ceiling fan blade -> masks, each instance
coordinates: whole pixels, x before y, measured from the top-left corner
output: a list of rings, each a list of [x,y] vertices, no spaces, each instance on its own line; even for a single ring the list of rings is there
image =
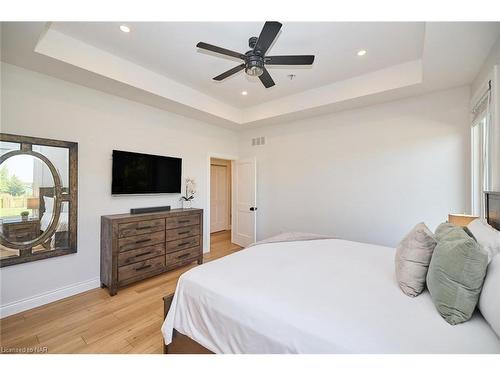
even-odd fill
[[[196,46],[196,47],[214,52],[225,55],[245,60],[246,56],[240,53],[223,48],[206,43],[202,42],[199,42]]]
[[[213,78],[213,80],[220,81],[244,69],[245,68],[245,64],[241,64]]]
[[[309,65],[313,64],[315,56],[313,55],[286,55],[284,56],[267,56],[265,59],[265,63],[271,65]]]
[[[275,83],[267,70],[267,69],[264,68],[263,74],[259,76],[260,81],[264,84],[263,85],[267,88],[271,87],[275,85]]]
[[[260,35],[256,44],[253,50],[255,52],[259,52],[263,57],[279,32],[282,26],[282,24],[278,22],[274,21],[267,21],[264,25]]]

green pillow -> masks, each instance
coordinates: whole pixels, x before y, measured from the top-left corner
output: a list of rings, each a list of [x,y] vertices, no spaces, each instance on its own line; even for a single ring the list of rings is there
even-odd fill
[[[480,248],[476,241],[472,238],[460,227],[447,223],[443,223],[436,230],[435,236],[437,243],[429,267],[427,278],[427,285],[432,299],[439,313],[448,323],[453,325],[464,322],[470,319],[478,302],[479,297],[485,276],[488,263],[488,257],[485,251]]]

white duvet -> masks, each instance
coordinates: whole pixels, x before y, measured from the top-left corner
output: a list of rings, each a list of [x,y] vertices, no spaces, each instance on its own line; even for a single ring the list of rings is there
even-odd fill
[[[192,269],[181,276],[171,308],[162,327],[165,343],[170,344],[173,328],[188,336],[215,353],[500,353],[500,340],[478,312],[466,323],[451,327],[437,312],[427,292],[414,299],[404,295],[397,285],[394,274],[394,249],[373,245],[333,239],[261,244]]]

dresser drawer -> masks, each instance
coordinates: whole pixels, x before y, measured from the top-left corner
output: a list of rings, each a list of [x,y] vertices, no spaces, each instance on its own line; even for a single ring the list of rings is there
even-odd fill
[[[165,229],[165,219],[157,219],[153,220],[148,220],[133,222],[129,223],[119,224],[118,231],[120,238],[138,235],[156,232],[161,231]]]
[[[40,235],[39,227],[37,222],[30,222],[26,223],[4,224],[3,227],[4,236],[10,241],[17,242],[21,242],[30,241],[34,239]]]
[[[200,257],[201,253],[201,249],[198,247],[193,247],[195,248],[190,248],[172,253],[170,253],[166,254],[166,263],[168,267],[172,264],[181,262],[186,260],[193,259]]]
[[[189,226],[195,225],[199,225],[200,223],[200,219],[199,215],[188,215],[186,216],[179,216],[175,217],[167,218],[166,224],[167,228],[175,228]]]
[[[166,265],[164,256],[160,256],[154,258],[143,261],[129,265],[120,267],[118,269],[118,278],[120,283],[128,279],[135,278],[139,278],[144,275],[158,271],[164,270]]]
[[[165,244],[159,244],[157,245],[149,246],[142,248],[137,249],[119,253],[118,258],[118,266],[122,266],[127,265],[141,261],[159,256],[165,254]]]
[[[10,233],[7,237],[8,240],[12,242],[24,242],[31,241],[37,237],[33,232],[16,232],[14,233]]]
[[[196,226],[182,227],[174,229],[168,229],[166,232],[166,241],[171,241],[175,240],[194,236],[198,236],[200,233],[200,226],[198,225],[194,225]]]
[[[199,236],[197,236],[193,237],[185,238],[173,241],[169,241],[168,240],[166,249],[167,253],[170,253],[189,248],[194,247],[199,245]]]
[[[37,223],[33,222],[26,222],[28,223],[23,223],[7,224],[3,224],[10,227],[10,230],[17,231],[29,231],[37,227]]]
[[[165,239],[165,231],[160,232],[156,232],[148,234],[139,235],[122,238],[118,240],[119,246],[119,252],[122,252],[140,248],[152,245],[164,243]]]

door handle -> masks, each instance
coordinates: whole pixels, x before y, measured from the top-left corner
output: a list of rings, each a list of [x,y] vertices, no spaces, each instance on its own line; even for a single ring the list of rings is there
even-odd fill
[[[257,211],[257,207],[250,207],[250,211]]]

